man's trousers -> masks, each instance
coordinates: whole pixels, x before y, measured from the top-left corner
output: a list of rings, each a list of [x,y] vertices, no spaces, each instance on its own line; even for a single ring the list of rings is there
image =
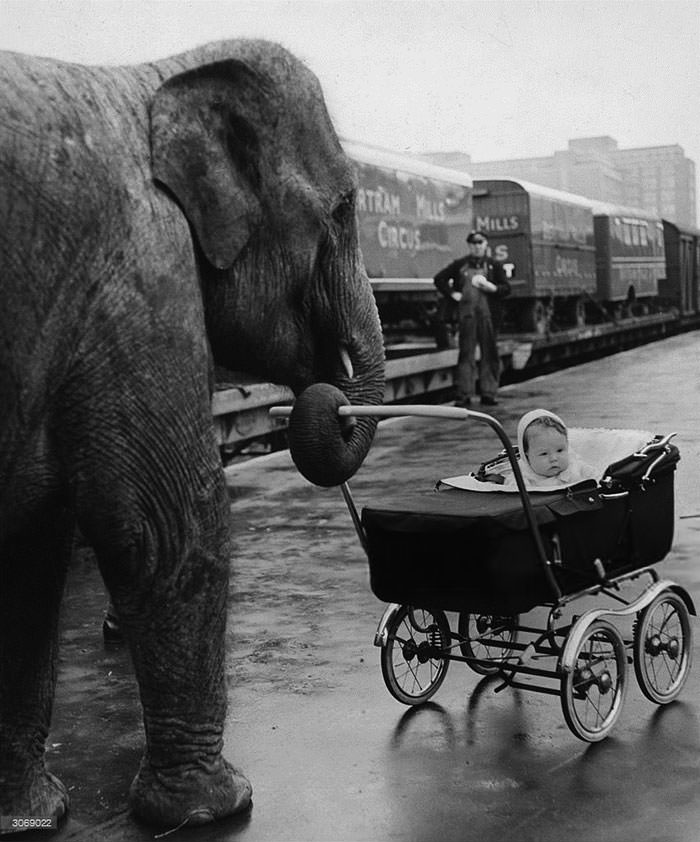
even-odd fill
[[[459,353],[456,371],[456,398],[458,403],[474,396],[478,367],[478,374],[481,397],[496,398],[501,370],[501,365],[495,330],[489,313],[477,307],[473,312],[460,318],[459,339]],[[477,344],[480,348],[480,359],[477,364],[475,357]]]

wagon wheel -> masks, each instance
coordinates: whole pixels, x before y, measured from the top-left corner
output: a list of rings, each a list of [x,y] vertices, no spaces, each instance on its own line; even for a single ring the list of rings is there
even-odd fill
[[[521,312],[521,327],[526,332],[534,332],[540,335],[546,334],[549,330],[551,318],[551,310],[543,300],[537,299],[532,299],[525,303]]]
[[[585,302],[582,296],[576,296],[570,303],[570,315],[573,325],[577,327],[584,327],[586,324],[586,309]]]
[[[460,649],[463,657],[468,658],[468,666],[480,675],[491,675],[497,673],[501,665],[512,652],[512,644],[516,642],[519,619],[519,615],[503,616],[465,612],[460,612],[458,624],[458,633],[460,640]]]
[[[621,710],[626,688],[626,662],[625,644],[618,630],[610,623],[604,620],[595,620],[587,629],[576,651],[573,669],[561,677],[561,701],[564,717],[570,730],[583,741],[594,742],[604,739],[612,728]]]
[[[666,591],[661,593],[646,607],[638,615],[634,630],[633,655],[635,673],[642,692],[650,700],[659,704],[666,704],[675,699],[682,689],[690,669],[692,657],[692,634],[688,609],[683,599],[672,591]]]
[[[450,627],[445,614],[440,610],[417,609],[402,605],[387,625],[387,640],[381,651],[381,666],[383,678],[390,693],[399,701],[408,705],[416,705],[427,701],[437,690],[444,680],[449,664]]]

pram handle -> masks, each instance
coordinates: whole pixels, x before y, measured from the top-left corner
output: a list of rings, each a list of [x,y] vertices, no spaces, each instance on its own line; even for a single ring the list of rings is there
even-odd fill
[[[456,407],[435,406],[418,404],[418,405],[383,406],[369,405],[342,405],[337,409],[339,417],[368,417],[372,416],[381,418],[413,416],[418,417],[430,417],[460,420],[470,416],[492,421],[500,426],[498,421],[485,413]],[[293,406],[275,406],[270,408],[269,413],[271,417],[289,417],[293,411]]]
[[[677,434],[675,431],[662,438],[649,442],[636,453],[633,455],[638,456],[645,456],[651,451],[659,449],[667,450],[667,446],[670,442]]]
[[[537,525],[532,505],[524,482],[515,451],[503,427],[498,420],[488,414],[459,407],[420,405],[381,406],[373,405],[343,405],[337,408],[339,417],[375,417],[380,418],[411,417],[421,417],[451,420],[463,420],[474,419],[487,424],[498,436],[508,457],[521,500],[527,523],[545,576],[551,589],[554,599],[561,598],[561,590],[551,569]],[[367,550],[367,543],[358,513],[346,482],[342,483],[341,489],[363,549]],[[289,406],[270,407],[269,413],[271,417],[290,417],[293,408]]]
[[[662,462],[665,456],[670,450],[669,443],[676,433],[674,432],[657,441],[649,443],[638,452],[635,456],[639,456],[644,457],[650,453],[658,450],[662,451],[659,455],[649,466],[642,478],[640,482],[645,483],[650,477],[657,465]]]

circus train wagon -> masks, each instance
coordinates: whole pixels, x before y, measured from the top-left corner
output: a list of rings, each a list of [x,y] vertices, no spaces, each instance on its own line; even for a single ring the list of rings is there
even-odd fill
[[[539,333],[659,312],[673,312],[682,321],[700,316],[700,230],[683,226],[642,209],[609,204],[516,179],[473,179],[465,173],[347,140],[342,144],[356,168],[358,179],[357,213],[361,248],[385,329],[408,327],[432,329],[438,297],[431,280],[438,270],[466,252],[465,237],[473,228],[487,234],[492,257],[503,262],[512,290],[504,311],[504,330]]]

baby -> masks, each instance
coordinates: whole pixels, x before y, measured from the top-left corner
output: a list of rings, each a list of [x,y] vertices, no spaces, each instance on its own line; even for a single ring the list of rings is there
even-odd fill
[[[520,419],[517,430],[518,445],[520,454],[520,467],[526,485],[541,487],[555,487],[568,486],[586,479],[598,479],[595,470],[584,462],[569,448],[567,428],[558,416],[546,410],[538,409],[527,413]]]

